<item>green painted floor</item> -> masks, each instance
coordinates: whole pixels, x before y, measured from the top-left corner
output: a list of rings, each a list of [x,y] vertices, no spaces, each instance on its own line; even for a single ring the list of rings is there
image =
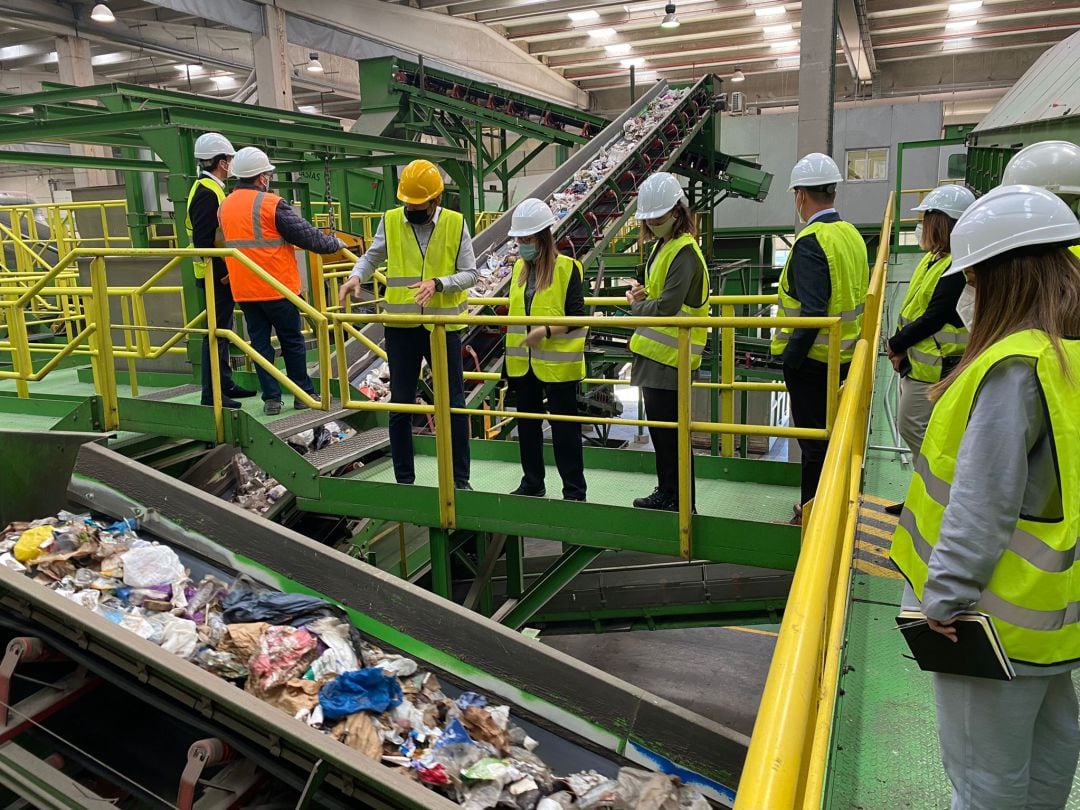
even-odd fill
[[[951,788],[940,762],[931,676],[917,669],[901,636],[894,628],[904,584],[902,580],[855,571],[844,664],[824,807],[830,810],[944,810],[949,807]],[[902,501],[911,475],[910,465],[902,465],[895,452],[867,451],[864,494],[887,501]],[[890,363],[880,358],[869,444],[893,446],[883,401],[894,375]],[[891,284],[885,323],[893,323],[917,257],[904,256],[890,271]],[[1076,781],[1068,810],[1080,810],[1080,779]]]
[[[792,505],[798,498],[798,487],[699,478],[697,482],[697,504],[700,515],[764,522],[786,522],[792,514]],[[655,486],[655,477],[650,474],[590,469],[586,473],[589,501],[611,505],[627,505],[635,498],[649,494]],[[485,460],[472,465],[471,483],[475,490],[494,493],[508,493],[518,486],[521,475],[520,466],[514,462]],[[365,467],[350,477],[383,483],[391,483],[394,479],[392,466],[388,460]],[[418,455],[415,460],[416,480],[419,485],[437,487],[437,471],[434,457]],[[557,470],[549,466],[546,475],[548,497],[561,498],[561,485]]]

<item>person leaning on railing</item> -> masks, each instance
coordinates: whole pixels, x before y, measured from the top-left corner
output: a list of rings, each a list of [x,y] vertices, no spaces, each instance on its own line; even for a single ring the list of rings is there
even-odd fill
[[[641,225],[641,238],[655,240],[646,265],[644,286],[636,281],[626,295],[633,316],[688,317],[708,317],[709,280],[705,261],[697,241],[695,218],[677,178],[665,171],[648,176],[639,189],[636,217]],[[655,421],[677,422],[679,408],[691,408],[691,402],[678,402],[678,327],[637,327],[629,343],[633,358],[630,382],[641,389],[647,419]],[[674,511],[678,509],[679,477],[677,428],[648,428],[654,448],[658,484],[652,494],[633,500],[634,507]],[[707,328],[696,327],[691,330],[691,372],[700,367],[707,338]],[[691,505],[696,504],[691,452]]]
[[[558,252],[552,229],[558,220],[545,202],[532,198],[523,201],[514,209],[509,236],[516,238],[520,257],[514,266],[510,287],[509,316],[586,316],[583,292],[583,268],[579,262]],[[517,395],[517,408],[523,412],[542,413],[546,399],[549,414],[577,415],[578,385],[585,375],[584,353],[587,328],[583,327],[509,325],[506,333],[505,371]],[[580,423],[556,421],[551,423],[554,458],[563,483],[564,500],[585,501],[586,491]],[[519,419],[517,429],[523,479],[511,494],[539,497],[546,495],[542,421],[531,419]]]
[[[909,583],[902,602],[904,608],[921,608],[931,629],[955,641],[954,618],[963,610],[989,614],[1018,677],[1005,681],[936,673],[933,677],[942,760],[954,788],[952,810],[1014,810],[1018,808],[1064,808],[1068,801],[1080,750],[1078,703],[1071,673],[1080,665],[1080,582],[1076,564],[1080,519],[1080,262],[1067,248],[1080,241],[1080,223],[1059,198],[1035,186],[1000,186],[966,209],[951,233],[952,274],[965,274],[976,295],[968,348],[956,369],[930,391],[935,403],[890,555]]]
[[[796,217],[804,224],[792,246],[780,279],[778,317],[811,317],[840,316],[840,379],[845,380],[861,330],[863,310],[869,283],[869,269],[865,242],[855,227],[841,219],[834,206],[837,185],[844,181],[835,162],[825,154],[813,153],[801,159],[792,170],[788,191],[794,191]],[[815,328],[782,328],[774,330],[770,353],[781,358],[793,425],[799,428],[824,429],[827,425],[829,332]],[[822,472],[828,443],[823,440],[798,439],[801,455],[801,500],[794,508],[793,524],[801,525],[803,505],[814,498]]]
[[[396,193],[403,206],[387,211],[379,225],[373,241],[339,291],[339,300],[343,307],[348,295],[358,296],[361,284],[369,280],[385,260],[387,281],[383,309],[387,314],[456,316],[467,312],[467,291],[476,284],[477,274],[471,236],[461,213],[440,206],[444,183],[438,168],[427,160],[416,160],[404,167]],[[430,325],[402,326],[387,324],[385,339],[392,403],[409,404],[415,403],[422,359],[431,363]],[[411,485],[415,479],[411,413],[391,412],[389,419],[390,444],[396,482]],[[469,423],[466,415],[451,415],[454,485],[460,489],[470,489]],[[464,383],[460,335],[463,325],[446,326],[448,382],[451,407],[465,407]]]
[[[296,295],[301,291],[300,273],[293,246],[320,254],[334,253],[345,247],[338,238],[323,233],[297,214],[287,201],[269,191],[274,168],[264,151],[254,147],[244,147],[233,158],[231,172],[240,181],[220,206],[219,219],[226,247],[235,248]],[[302,390],[314,397],[314,386],[307,372],[306,351],[300,312],[284,295],[235,258],[226,259],[233,296],[243,312],[252,347],[270,363],[274,362],[275,352],[271,342],[272,331],[277,334],[288,378]],[[278,415],[282,407],[282,388],[271,374],[256,365],[266,415]],[[307,407],[298,399],[294,399],[294,409]]]
[[[901,375],[898,420],[900,434],[917,460],[932,408],[928,394],[930,387],[938,382],[958,364],[968,341],[968,333],[956,308],[966,286],[962,274],[945,275],[951,264],[949,239],[956,221],[975,200],[974,194],[963,186],[947,185],[932,190],[914,210],[923,213],[923,218],[916,230],[920,246],[927,251],[913,273],[900,313],[896,332],[887,342],[888,355],[895,370]],[[886,513],[898,515],[902,511],[902,503],[886,507]]]

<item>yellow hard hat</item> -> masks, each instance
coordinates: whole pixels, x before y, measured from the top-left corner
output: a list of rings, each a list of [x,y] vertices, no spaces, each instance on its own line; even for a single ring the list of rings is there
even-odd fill
[[[426,203],[442,194],[444,190],[444,182],[438,169],[431,161],[420,159],[413,161],[406,166],[400,177],[397,193],[398,199],[407,204],[417,205]]]

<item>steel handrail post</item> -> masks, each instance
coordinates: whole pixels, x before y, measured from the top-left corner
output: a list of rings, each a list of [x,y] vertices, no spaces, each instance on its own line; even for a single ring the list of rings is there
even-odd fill
[[[90,269],[91,285],[93,290],[91,303],[95,316],[95,330],[94,335],[97,339],[96,351],[98,363],[99,374],[95,375],[99,393],[103,401],[103,417],[104,427],[108,430],[115,430],[119,428],[119,413],[116,377],[113,352],[107,278],[104,257],[98,256],[91,261]]]
[[[456,521],[451,417],[451,406],[449,395],[446,327],[442,324],[435,324],[430,335],[435,418],[436,457],[438,474],[440,525],[443,530],[455,529]]]
[[[838,405],[841,381],[841,366],[842,362],[841,349],[841,328],[840,323],[835,323],[829,330],[827,377],[827,400],[826,429],[832,432],[834,428]]]
[[[213,293],[212,284],[207,289],[208,293],[205,297],[206,305],[206,323],[211,383],[212,405],[214,414],[215,434],[216,441],[220,443],[224,441],[224,411],[222,401],[221,375],[220,358],[218,354],[218,343],[220,339],[217,328],[216,297]]]
[[[727,386],[734,386],[735,358],[735,328],[721,328],[722,351],[721,383]],[[721,421],[731,423],[735,421],[734,398],[734,387],[721,389]],[[725,457],[734,457],[734,434],[723,434],[721,441],[721,454]],[[734,304],[722,304],[721,311],[721,317],[734,317]],[[742,418],[746,420],[746,413]]]

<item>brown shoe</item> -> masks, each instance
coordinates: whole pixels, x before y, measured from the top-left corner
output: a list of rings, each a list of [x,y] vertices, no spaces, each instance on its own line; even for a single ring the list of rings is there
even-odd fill
[[[803,512],[801,504],[795,504],[793,507],[793,516],[788,525],[802,526]]]

